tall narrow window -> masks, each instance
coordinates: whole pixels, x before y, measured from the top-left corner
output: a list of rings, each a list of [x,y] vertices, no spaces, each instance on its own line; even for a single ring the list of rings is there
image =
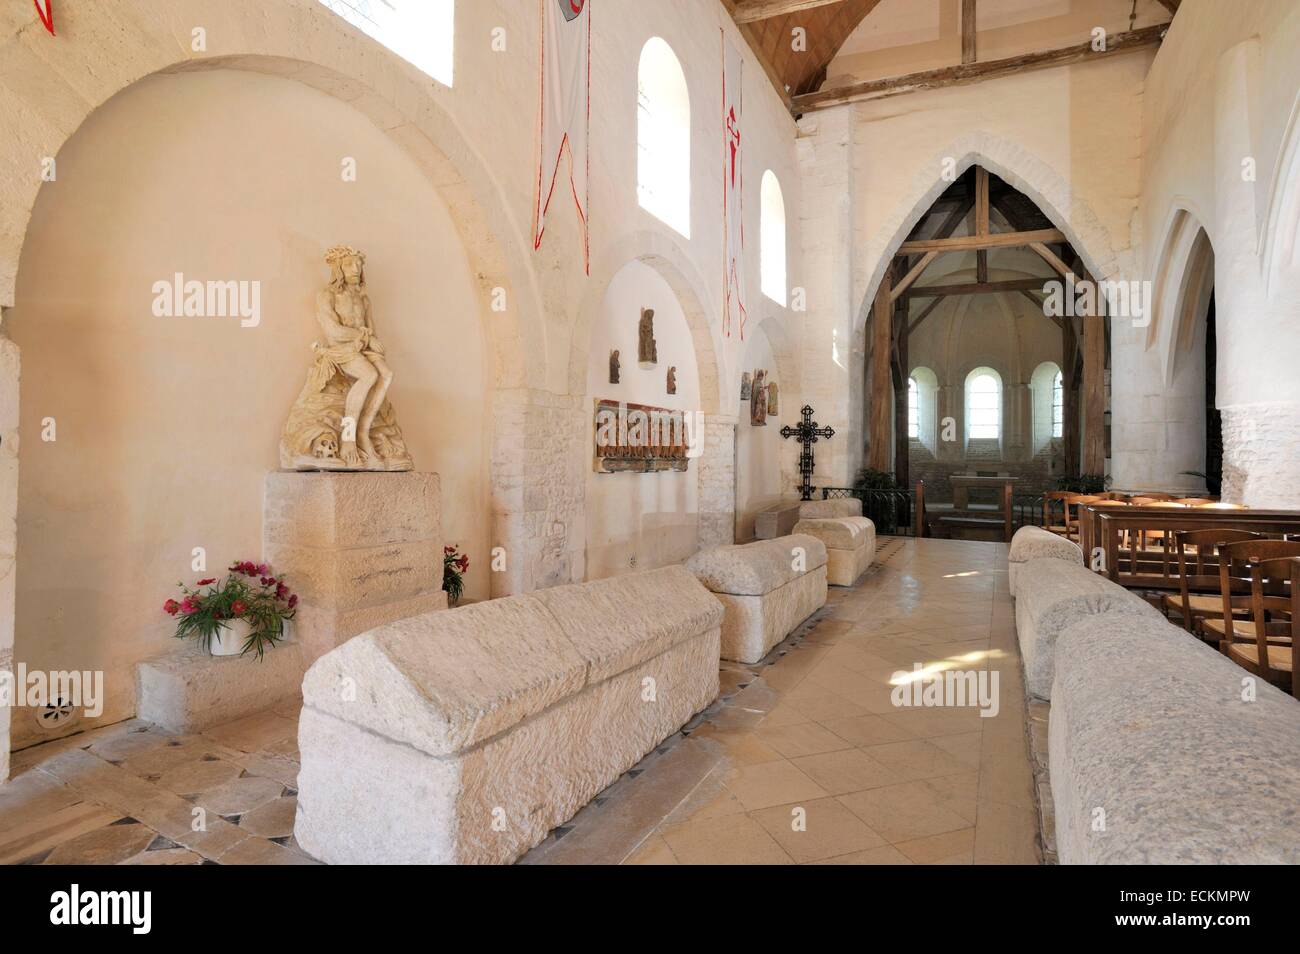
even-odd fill
[[[1063,375],[1059,370],[1053,379],[1052,392],[1052,437],[1058,438],[1063,436]]]
[[[915,377],[909,377],[908,382],[908,437],[912,439],[919,439],[920,401],[919,388]]]
[[[987,369],[978,369],[968,378],[967,391],[967,439],[997,439],[1000,435],[1000,411],[1001,385],[994,373]]]
[[[761,185],[760,252],[760,283],[763,294],[782,305],[787,305],[786,274],[786,220],[782,189],[776,176],[770,169],[763,174]]]
[[[653,37],[643,46],[638,67],[638,150],[637,187],[638,203],[646,210],[687,238],[690,233],[690,112],[689,91],[679,61],[668,44],[660,38]]]
[[[323,5],[439,82],[451,87],[453,81],[454,49],[454,0],[319,0]]]

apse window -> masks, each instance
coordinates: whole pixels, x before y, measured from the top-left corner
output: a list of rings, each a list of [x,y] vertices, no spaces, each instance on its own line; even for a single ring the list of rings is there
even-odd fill
[[[969,439],[997,439],[1000,435],[1000,384],[996,376],[990,371],[978,368],[971,376],[967,388],[967,399],[968,421],[967,435]]]
[[[453,85],[454,13],[454,0],[318,0],[326,7],[437,81],[449,87]]]
[[[915,378],[909,377],[908,382],[908,437],[912,439],[919,439],[920,402],[919,388]]]
[[[660,38],[653,37],[643,46],[638,67],[637,136],[638,153],[637,194],[640,206],[685,237],[690,235],[690,109],[689,94],[684,74],[677,58],[668,44]]]
[[[786,279],[786,220],[782,190],[776,176],[771,170],[766,170],[761,181],[760,210],[760,286],[764,295],[784,306],[787,302]]]
[[[1063,375],[1059,370],[1053,379],[1052,392],[1052,437],[1057,438],[1062,437],[1063,433]]]

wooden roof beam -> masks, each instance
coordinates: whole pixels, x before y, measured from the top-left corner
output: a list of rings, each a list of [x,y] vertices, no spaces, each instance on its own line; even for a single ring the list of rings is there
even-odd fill
[[[896,254],[924,253],[929,251],[946,252],[959,252],[993,248],[1003,248],[1062,242],[1066,240],[1062,232],[1056,229],[1036,230],[941,238],[909,240],[902,243]]]
[[[735,0],[732,15],[735,22],[740,24],[758,21],[842,2],[842,0]]]
[[[987,282],[964,283],[941,285],[915,285],[908,290],[910,298],[943,297],[962,295],[1011,292],[1025,292],[1043,289],[1044,284],[1054,279],[1050,276],[1039,278],[1015,279]]]
[[[845,103],[877,99],[923,90],[971,84],[990,79],[1098,59],[1140,50],[1160,42],[1169,28],[1167,23],[1109,35],[1105,51],[1094,50],[1091,41],[1071,46],[982,62],[963,64],[887,78],[856,83],[793,97],[793,108],[796,115]]]

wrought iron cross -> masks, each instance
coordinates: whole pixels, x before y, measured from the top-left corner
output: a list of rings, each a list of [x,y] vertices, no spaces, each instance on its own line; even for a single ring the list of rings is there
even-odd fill
[[[828,439],[834,436],[834,430],[829,426],[818,428],[817,423],[812,420],[813,408],[806,404],[801,410],[802,419],[799,424],[793,427],[786,425],[779,431],[783,438],[795,437],[803,445],[799,460],[799,468],[802,479],[800,491],[802,501],[812,500],[811,478],[814,470],[814,457],[812,445],[818,441],[819,437]]]

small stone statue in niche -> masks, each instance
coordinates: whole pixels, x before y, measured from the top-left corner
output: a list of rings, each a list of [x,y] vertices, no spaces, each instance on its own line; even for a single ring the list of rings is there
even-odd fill
[[[617,348],[610,352],[609,363],[609,384],[620,384],[620,352]]]
[[[751,413],[751,426],[765,426],[767,414],[766,370],[759,369],[754,371],[752,386]]]
[[[358,250],[344,245],[329,248],[324,259],[330,270],[330,282],[317,296],[316,317],[324,340],[313,344],[314,361],[283,430],[280,449],[281,466],[287,469],[314,470],[406,471],[414,467],[387,395],[392,378],[384,346],[376,335],[364,274],[365,255]]]
[[[740,392],[740,400],[745,401],[751,399],[752,388],[750,372],[747,371],[742,373]]]
[[[768,404],[767,411],[768,415],[774,416],[779,414],[778,387],[777,383],[774,381],[767,384],[768,398]]]
[[[657,348],[654,336],[654,309],[642,308],[639,323],[638,361],[641,368],[646,369],[654,367],[657,363]]]
[[[673,395],[677,393],[676,366],[669,366],[667,373],[667,381],[666,385],[668,394]]]

